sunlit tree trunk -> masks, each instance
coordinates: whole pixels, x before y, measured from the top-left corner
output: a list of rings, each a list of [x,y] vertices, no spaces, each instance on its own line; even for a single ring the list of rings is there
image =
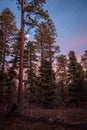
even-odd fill
[[[18,103],[21,103],[22,102],[22,98],[23,90],[22,92],[23,86],[23,73],[24,59],[24,0],[22,0],[21,7],[21,39],[20,52],[20,62],[19,75],[19,84],[18,97]]]

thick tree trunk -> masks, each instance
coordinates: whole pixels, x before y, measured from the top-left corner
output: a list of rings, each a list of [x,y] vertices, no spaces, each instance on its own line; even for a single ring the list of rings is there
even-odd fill
[[[20,53],[20,62],[19,75],[19,84],[18,97],[18,103],[21,103],[22,101],[22,95],[23,97],[22,93],[23,94],[22,88],[23,90],[23,73],[24,59],[24,0],[22,0],[21,7],[21,40]]]

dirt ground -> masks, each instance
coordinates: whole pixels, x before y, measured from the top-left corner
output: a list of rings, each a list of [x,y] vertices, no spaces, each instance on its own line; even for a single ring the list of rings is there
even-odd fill
[[[24,107],[24,109],[22,113],[23,115],[28,116],[34,117],[39,118],[37,117],[48,118],[57,119],[58,118],[62,118],[73,121],[85,121],[86,120],[87,122],[87,107],[82,106],[80,107],[60,107],[56,109],[48,109],[38,106],[30,104],[29,107]]]
[[[22,111],[22,118],[14,116],[9,117],[3,116],[3,114],[0,115],[0,130],[87,130],[87,129],[83,128],[83,129],[80,127],[75,128],[74,126],[74,128],[68,127],[67,128],[64,126],[56,125],[51,122],[53,122],[58,119],[63,119],[65,121],[82,122],[87,122],[87,108],[85,107],[77,107],[71,108],[63,107],[55,109],[48,109],[37,106],[33,104],[32,106],[30,103],[29,107],[24,107]],[[36,118],[34,119],[36,120],[30,120],[30,119],[31,116],[32,118],[32,119]],[[26,117],[28,118],[25,118]]]

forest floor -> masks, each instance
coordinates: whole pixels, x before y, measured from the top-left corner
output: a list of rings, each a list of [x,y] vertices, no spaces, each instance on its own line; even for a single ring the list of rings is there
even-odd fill
[[[37,117],[51,118],[55,119],[59,118],[63,118],[68,120],[77,121],[82,121],[87,120],[87,107],[82,106],[84,107],[61,107],[52,109],[48,109],[34,105],[30,104],[30,108],[26,109],[24,107],[25,110],[23,114],[27,116],[28,115],[32,117],[36,117],[39,118]]]
[[[0,130],[67,130],[65,129],[70,130],[87,130],[87,107],[75,107],[71,108],[67,107],[62,107],[55,109],[48,109],[38,106],[37,106],[34,104],[29,104],[29,107],[25,107],[25,105],[22,111],[22,116],[20,117],[12,116],[8,117],[4,116],[6,115],[0,114]],[[78,127],[80,128],[74,127],[74,129],[70,129],[70,127],[67,128],[65,127],[67,123],[67,122],[71,124],[70,126],[72,125],[72,122],[74,122],[76,126],[77,124],[79,127],[79,123],[83,124],[86,123],[86,127],[82,128]],[[63,128],[63,124],[60,123],[65,123],[65,125]]]

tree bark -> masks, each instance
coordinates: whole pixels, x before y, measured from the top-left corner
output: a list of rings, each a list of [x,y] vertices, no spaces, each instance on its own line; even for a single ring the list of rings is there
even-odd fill
[[[20,52],[20,62],[19,75],[19,84],[18,97],[18,103],[20,104],[22,102],[23,90],[22,91],[23,87],[23,74],[24,60],[24,0],[22,0],[21,7],[21,39]]]

